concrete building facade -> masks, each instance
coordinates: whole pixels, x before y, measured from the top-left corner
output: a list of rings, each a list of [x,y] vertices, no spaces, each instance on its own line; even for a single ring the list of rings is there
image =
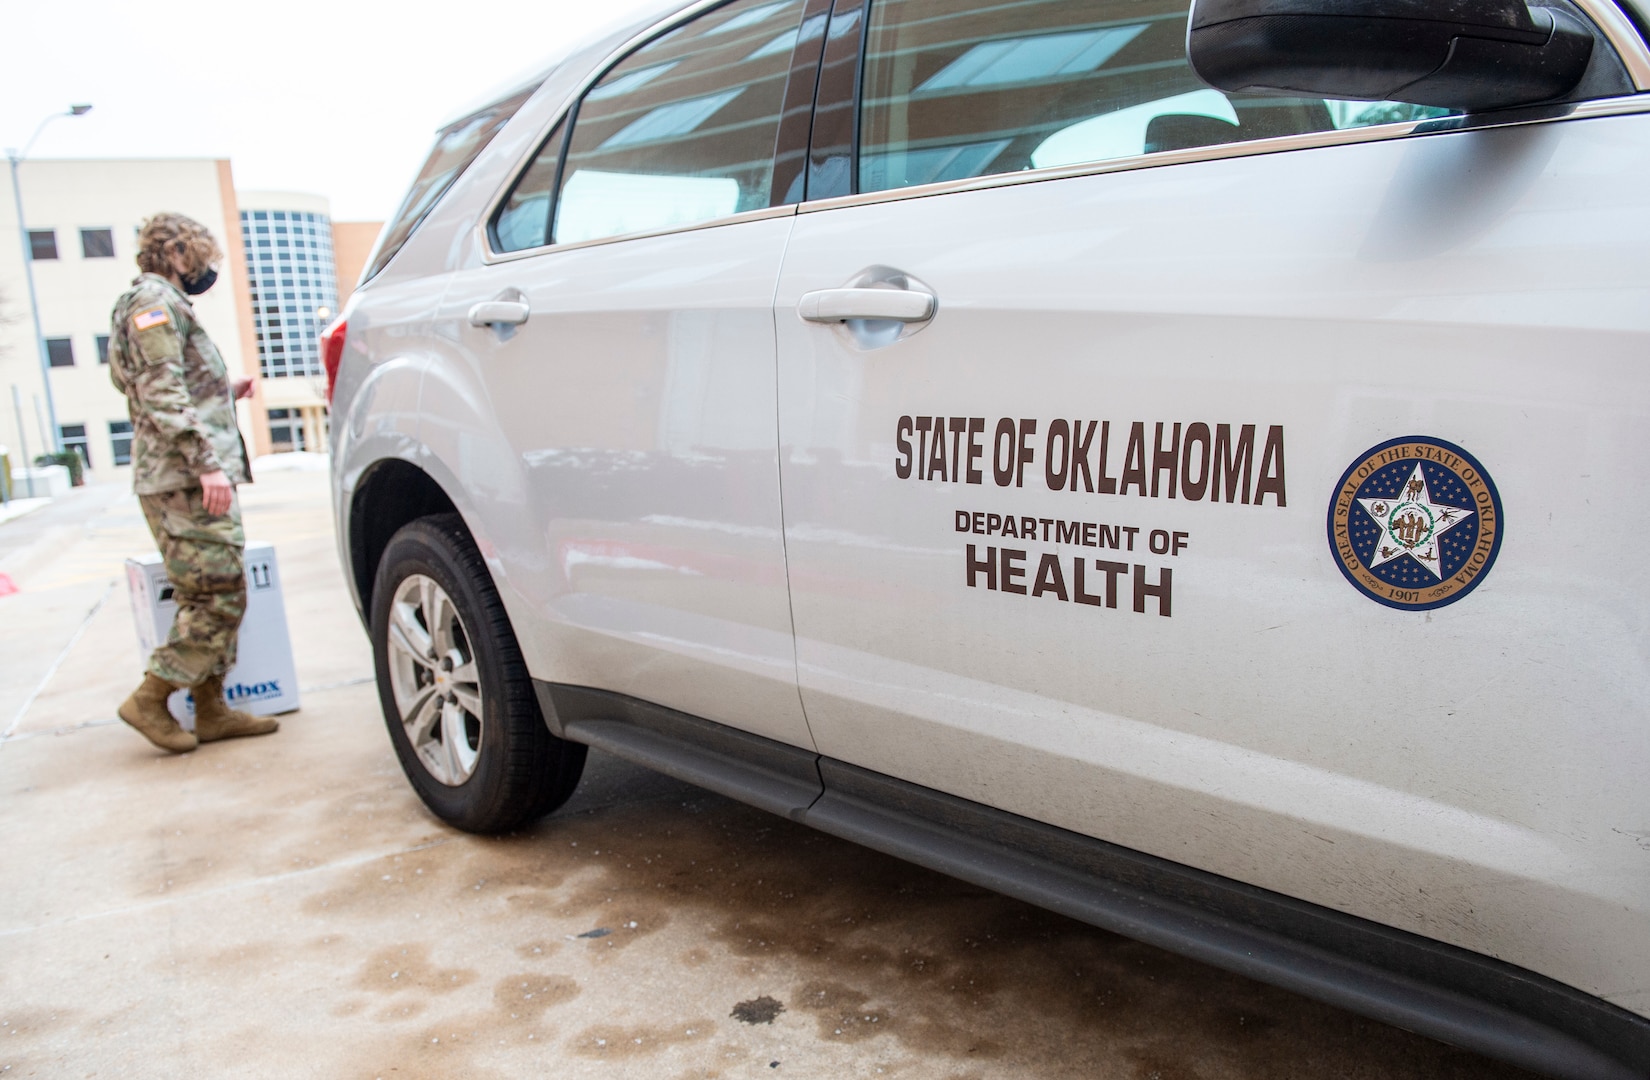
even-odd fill
[[[35,402],[43,400],[42,375],[29,315],[27,285],[9,172],[0,170],[0,453],[8,454],[11,465],[26,465],[25,453],[39,453],[46,434],[45,422],[35,420]]]
[[[193,304],[233,373],[259,376],[253,398],[237,406],[248,448],[255,455],[297,449],[324,450],[327,419],[319,335],[349,296],[382,226],[379,222],[332,223],[327,200],[309,194],[236,191],[228,160],[174,159],[169,160],[29,160],[19,166],[27,235],[32,260],[56,419],[52,420],[30,317],[23,251],[6,172],[0,169],[0,446],[8,448],[14,466],[51,448],[52,440],[83,455],[89,482],[127,481],[131,433],[125,398],[110,382],[106,362],[110,308],[134,277],[137,233],[144,218],[164,209],[186,214],[211,228],[225,252],[218,284]]]
[[[130,446],[130,426],[125,398],[110,382],[106,358],[111,306],[138,273],[135,263],[137,233],[143,219],[164,209],[186,214],[213,230],[226,254],[218,286],[194,301],[196,310],[233,373],[256,373],[256,344],[250,320],[250,291],[239,247],[239,210],[229,161],[209,159],[164,160],[28,160],[19,165],[19,177],[41,321],[50,359],[51,400],[55,403],[57,440],[83,454],[90,481],[124,479]],[[11,449],[14,464],[21,464],[23,442],[32,456],[50,448],[53,433],[30,317],[22,254],[7,175],[0,175],[0,300],[0,442]],[[249,448],[268,443],[267,432],[259,433],[257,404],[242,403],[240,413]],[[12,387],[23,408],[14,409]]]
[[[368,222],[333,222],[334,259],[337,271],[339,311],[354,291],[383,227],[383,222],[372,221]]]

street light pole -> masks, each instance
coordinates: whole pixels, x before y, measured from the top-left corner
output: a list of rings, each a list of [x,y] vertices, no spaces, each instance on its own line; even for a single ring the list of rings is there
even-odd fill
[[[43,119],[21,152],[11,148],[6,151],[14,200],[14,206],[25,272],[35,344],[43,383],[50,426],[48,434],[50,450],[53,454],[61,452],[61,433],[58,425],[50,374],[49,356],[42,331],[35,283],[32,269],[33,253],[25,218],[19,176],[19,166],[43,130],[51,121],[63,116],[82,116],[91,110],[91,105],[72,105],[66,112],[53,114]],[[33,462],[25,462],[25,468],[33,468]]]

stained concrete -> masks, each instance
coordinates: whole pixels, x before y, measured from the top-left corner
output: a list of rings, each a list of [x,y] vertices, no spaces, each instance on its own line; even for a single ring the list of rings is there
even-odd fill
[[[596,753],[569,805],[521,834],[487,840],[449,830],[425,813],[401,775],[382,726],[365,638],[347,598],[333,547],[323,473],[274,473],[243,493],[249,535],[278,546],[304,702],[274,737],[208,746],[182,757],[160,755],[111,716],[141,669],[119,561],[149,544],[133,499],[104,488],[0,527],[0,565],[23,589],[0,604],[0,798],[0,1077],[627,1077],[1198,1078],[1484,1078],[1523,1075],[1459,1051],[1149,948],[851,845]]]

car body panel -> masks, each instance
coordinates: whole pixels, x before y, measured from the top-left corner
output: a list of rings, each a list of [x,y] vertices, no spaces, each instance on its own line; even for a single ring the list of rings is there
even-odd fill
[[[792,216],[785,214],[716,228],[548,253],[458,272],[438,320],[450,344],[450,359],[431,372],[424,402],[428,448],[464,493],[535,677],[630,692],[792,745],[812,747],[797,694],[779,503],[772,292]],[[526,301],[532,314],[520,328],[478,328],[467,323],[471,305],[508,296]]]
[[[1650,1013],[1650,891],[1646,637],[1646,598],[1620,561],[1650,526],[1638,469],[1650,449],[1648,213],[1643,196],[1610,180],[1650,167],[1650,119],[1636,116],[1437,135],[856,205],[799,214],[777,299],[783,477],[801,689],[819,752],[922,785],[1516,962],[1638,1011]],[[1339,573],[1325,534],[1325,516],[1341,473],[1376,443],[1425,434],[1468,447],[1498,482],[1507,517],[1499,561],[1471,596],[1431,612],[1398,612],[1361,597]],[[1267,432],[1280,432],[1283,488],[1246,503],[1050,489],[1043,465],[1053,420],[1110,421],[1109,475],[1117,481],[1133,423],[1165,445],[1178,424],[1255,425],[1255,485]],[[867,348],[849,329],[802,322],[795,309],[804,291],[842,286],[871,267],[896,268],[934,290],[940,307],[931,324],[893,343]],[[1033,587],[1041,552],[1056,553],[1072,590],[1072,556],[1123,563],[1116,609],[966,584],[966,544],[1027,550],[1020,589]],[[901,416],[983,417],[981,483],[896,475]],[[991,513],[1135,527],[1132,552],[958,533],[960,514]],[[1003,418],[1038,420],[1026,475],[1002,488],[993,479],[993,428]],[[1172,608],[1131,609],[1137,564],[1153,586],[1172,568]],[[1148,538],[1157,530],[1183,550],[1153,555]]]
[[[407,278],[375,287],[367,304],[354,298],[344,313],[350,327],[331,404],[329,439],[334,479],[334,513],[340,552],[345,566],[350,566],[350,511],[355,493],[366,473],[386,461],[418,462],[423,454],[421,400],[422,380],[431,360],[430,319],[445,288],[445,274],[424,278]],[[347,576],[358,612],[364,617],[368,606],[352,573]]]
[[[1639,491],[1646,450],[1649,216],[1636,179],[1650,162],[1650,121],[1639,98],[1526,114],[1473,130],[1415,135],[1404,125],[1244,143],[837,199],[674,232],[508,255],[489,253],[484,220],[554,123],[625,49],[707,4],[608,31],[562,61],[352,304],[332,430],[335,511],[352,589],[371,576],[349,534],[356,492],[380,464],[414,463],[463,516],[494,577],[533,676],[543,683],[608,691],[727,726],[720,742],[758,735],[849,775],[854,769],[1116,846],[1505,962],[1650,1018],[1650,739],[1644,581],[1624,560],[1650,525]],[[1504,546],[1472,596],[1429,612],[1398,612],[1362,596],[1339,571],[1324,526],[1338,478],[1374,446],[1411,434],[1464,446],[1495,479],[1505,510]],[[1256,428],[1252,464],[1275,488],[1236,502],[1051,490],[1043,471],[1050,422],[1108,421],[1113,479],[1136,422],[1154,443],[1194,423]],[[967,584],[965,548],[1009,545],[968,531],[977,514],[1097,523],[1148,550],[1089,550],[1028,541],[1023,594]],[[797,318],[802,293],[868,282],[932,289],[940,306],[927,325],[830,327]],[[981,484],[898,475],[900,417],[982,418]],[[1117,559],[1117,608],[1033,594],[1040,552]],[[991,471],[997,419],[1037,421],[1023,478],[999,489]],[[533,309],[517,333],[468,325],[468,308],[516,291]],[[617,746],[658,748],[657,731],[615,736]],[[881,847],[911,857],[924,825]],[[1399,1023],[1380,1009],[1302,985],[1298,988]],[[1273,474],[1261,460],[1272,429],[1280,433]],[[868,814],[871,783],[844,799]]]

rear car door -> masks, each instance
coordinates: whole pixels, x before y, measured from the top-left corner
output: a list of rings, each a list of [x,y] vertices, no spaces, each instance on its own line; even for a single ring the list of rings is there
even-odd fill
[[[1220,95],[1187,69],[1184,4],[1124,1],[842,0],[832,14],[807,198],[787,249],[776,303],[784,512],[802,699],[821,754],[1515,962],[1650,1014],[1650,865],[1647,861],[1647,594],[1621,560],[1650,526],[1641,464],[1650,448],[1650,274],[1650,202],[1634,182],[1650,169],[1650,121],[1621,60],[1601,33],[1590,78],[1606,99],[1549,122],[1479,126],[1413,106]]]
[[[427,441],[456,472],[455,482],[477,505],[476,522],[535,678],[628,694],[800,746],[811,747],[797,695],[779,513],[772,294],[794,209],[776,162],[793,51],[802,34],[803,0],[740,0],[700,15],[640,44],[603,73],[558,122],[487,219],[487,264],[456,273],[443,308],[461,362],[426,382]],[[466,396],[481,398],[462,409],[443,404]]]

